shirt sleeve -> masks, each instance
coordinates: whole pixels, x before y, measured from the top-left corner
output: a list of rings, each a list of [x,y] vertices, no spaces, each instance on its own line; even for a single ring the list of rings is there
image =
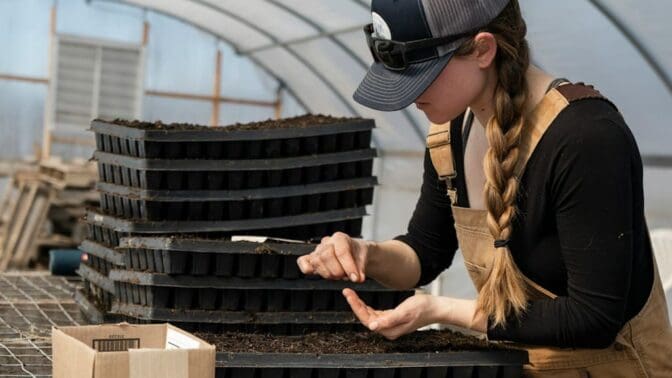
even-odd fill
[[[561,251],[567,274],[567,295],[553,299],[532,300],[521,319],[510,319],[506,327],[489,328],[488,335],[491,340],[505,340],[530,344],[569,347],[604,348],[612,344],[624,321],[628,292],[630,288],[633,253],[633,177],[638,154],[635,142],[625,124],[609,118],[586,120],[577,117],[569,132],[558,147],[551,178],[547,188],[557,227]]]
[[[424,171],[420,197],[408,226],[407,233],[394,239],[409,245],[415,252],[419,258],[421,269],[421,276],[417,286],[423,286],[434,280],[441,272],[449,267],[452,261],[458,245],[451,208],[450,199],[447,194],[445,183],[438,179],[438,175],[432,163],[428,148],[426,149],[424,159]]]

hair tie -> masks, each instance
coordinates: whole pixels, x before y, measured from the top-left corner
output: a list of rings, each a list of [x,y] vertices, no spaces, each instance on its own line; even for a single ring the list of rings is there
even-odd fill
[[[494,245],[495,248],[504,248],[508,246],[509,242],[509,240],[497,239],[499,240],[495,240]]]

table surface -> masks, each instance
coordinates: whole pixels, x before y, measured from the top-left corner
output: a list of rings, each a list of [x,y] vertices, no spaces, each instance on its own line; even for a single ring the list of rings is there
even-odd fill
[[[78,281],[52,276],[47,272],[11,272],[0,274],[0,377],[51,377],[51,326],[67,326],[87,324],[72,296]]]

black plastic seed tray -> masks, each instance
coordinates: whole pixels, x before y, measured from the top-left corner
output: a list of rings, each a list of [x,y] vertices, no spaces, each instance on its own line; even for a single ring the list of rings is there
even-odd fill
[[[98,161],[99,177],[101,182],[151,190],[228,190],[251,189],[268,186],[304,185],[317,182],[371,176],[376,151],[372,149],[357,150],[316,155],[273,159],[264,158],[244,160],[196,160],[142,159],[96,151],[93,158]]]
[[[358,322],[351,310],[345,311],[324,311],[312,312],[308,311],[294,312],[268,312],[233,311],[188,309],[162,308],[115,301],[112,306],[112,313],[144,320],[174,322],[208,323],[246,325],[288,325],[292,324],[303,325],[356,325]]]
[[[84,280],[83,282],[85,286],[76,290],[74,294],[74,300],[77,304],[81,312],[90,324],[99,324],[120,321],[119,316],[113,315],[108,313],[112,305],[112,297],[105,291],[101,291],[102,299],[97,298],[95,294],[91,293],[90,283]]]
[[[297,255],[289,255],[242,253],[238,254],[228,253],[212,253],[146,249],[127,249],[124,254],[125,266],[130,270],[170,274],[187,274],[197,276],[240,277],[246,278],[253,277],[295,279],[302,276],[296,262]]]
[[[115,282],[116,295],[122,302],[161,307],[190,308],[259,311],[318,311],[347,310],[349,307],[341,294],[342,289],[349,287],[354,289],[370,304],[377,308],[386,309],[394,308],[402,301],[413,295],[415,291],[394,291],[384,287],[373,281],[355,284],[343,281],[332,281],[313,279],[288,280],[255,278],[244,279],[238,278],[224,278],[208,276],[176,276],[120,270],[113,270],[108,277]]]
[[[93,269],[85,264],[81,264],[77,272],[79,276],[83,279],[87,281],[96,287],[110,294],[115,295],[115,289],[114,282],[108,277]]]
[[[521,377],[523,373],[523,365],[529,362],[527,352],[512,350],[465,351],[430,353],[406,353],[333,355],[262,353],[234,353],[218,352],[216,359],[216,378],[222,378],[284,377],[301,378],[507,378]]]
[[[133,234],[197,233],[214,232],[242,233],[255,235],[276,236],[306,240],[327,235],[331,232],[342,231],[354,236],[360,235],[362,217],[366,215],[366,209],[362,207],[346,209],[324,211],[306,214],[267,218],[230,221],[144,221],[124,219],[96,212],[91,210],[87,211],[87,222],[114,230],[118,233]]]
[[[170,237],[132,237],[122,239],[120,246],[124,251],[125,265],[127,270],[144,271],[153,273],[203,275],[222,277],[237,277],[248,278],[252,277],[294,279],[303,277],[296,263],[296,258],[314,251],[316,244],[270,242],[260,243],[241,241],[234,242],[223,239],[205,239]]]
[[[92,223],[92,217],[87,217],[86,220],[88,235],[88,240],[108,249],[112,249],[118,247],[121,238],[131,235],[129,233],[119,232],[109,227],[99,224]]]
[[[105,152],[143,158],[230,159],[310,155],[337,150],[346,151],[358,148],[368,148],[371,142],[371,133],[376,124],[370,119],[338,119],[326,117],[317,117],[306,122],[306,116],[292,119],[262,123],[255,127],[251,125],[234,125],[226,127],[183,127],[179,125],[166,125],[139,128],[101,120],[92,120],[91,129],[95,132],[97,149]]]
[[[249,219],[269,217],[275,217],[366,206],[373,202],[373,191],[377,181],[375,177],[360,178],[282,187],[269,187],[229,191],[207,190],[168,191],[146,190],[104,183],[98,185],[101,198],[101,209],[106,213],[131,219],[152,220],[204,220],[215,221]]]
[[[116,292],[115,297],[121,303],[132,304],[157,308],[181,309],[185,310],[194,309],[228,311],[270,312],[349,311],[350,308],[338,287],[347,287],[348,285],[338,285],[333,282],[308,281],[250,280],[247,286],[245,280],[235,279],[225,279],[215,287],[210,287],[189,281],[189,276],[169,282],[173,285],[178,285],[177,281],[185,286],[171,286],[147,285],[130,282],[129,275],[113,275]],[[359,288],[355,285],[349,285],[357,289],[360,296],[369,304],[379,309],[392,309],[404,300],[413,295],[413,291],[400,292],[387,290]],[[217,280],[209,280],[209,284]]]
[[[83,264],[96,271],[104,276],[108,276],[109,272],[114,269],[123,268],[125,265],[125,261],[123,253],[117,251],[90,240],[84,240],[78,249],[86,253],[87,257],[83,262]]]

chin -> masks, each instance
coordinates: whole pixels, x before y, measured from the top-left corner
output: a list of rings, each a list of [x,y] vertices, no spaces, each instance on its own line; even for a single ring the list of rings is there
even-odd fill
[[[425,113],[427,119],[431,122],[435,124],[444,124],[451,121],[453,118],[450,117],[445,115],[439,115],[426,112]]]
[[[447,123],[451,121],[461,114],[461,112],[455,115],[451,114],[447,114],[446,112],[435,112],[428,109],[423,111],[429,121],[435,124],[443,124]]]

